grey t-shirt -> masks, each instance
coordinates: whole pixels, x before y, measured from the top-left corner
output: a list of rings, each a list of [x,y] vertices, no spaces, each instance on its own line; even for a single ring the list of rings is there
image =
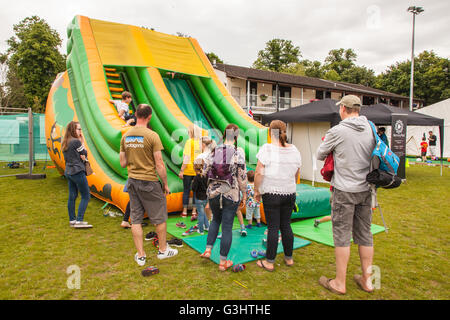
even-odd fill
[[[67,150],[63,151],[66,166],[64,173],[66,175],[74,175],[82,171],[85,171],[85,166],[83,161],[81,160],[80,155],[84,155],[87,156],[87,152],[80,140],[76,139],[71,139],[68,144]]]

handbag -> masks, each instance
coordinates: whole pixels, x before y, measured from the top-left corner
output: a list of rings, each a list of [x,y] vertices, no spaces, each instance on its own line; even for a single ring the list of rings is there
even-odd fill
[[[366,181],[370,183],[375,185],[377,188],[380,187],[387,189],[389,189],[396,188],[400,186],[402,182],[401,178],[393,174],[379,169],[375,169],[368,174],[366,178]]]
[[[86,176],[88,176],[92,174],[93,174],[93,170],[92,169],[89,161],[87,159],[84,163],[85,167]]]
[[[330,182],[334,173],[334,159],[332,151],[331,153],[329,153],[324,162],[324,165],[320,172],[323,177],[324,180]]]

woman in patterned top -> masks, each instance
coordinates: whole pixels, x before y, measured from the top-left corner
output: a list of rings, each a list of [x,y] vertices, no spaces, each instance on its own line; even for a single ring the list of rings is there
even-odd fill
[[[207,240],[206,251],[200,256],[204,258],[210,258],[212,248],[217,238],[220,226],[222,225],[222,235],[220,245],[220,259],[219,270],[224,271],[233,265],[232,260],[226,260],[232,244],[232,229],[234,217],[241,201],[240,196],[240,191],[243,196],[242,203],[245,204],[246,200],[246,192],[247,180],[245,160],[245,154],[242,148],[237,148],[237,141],[239,134],[239,128],[234,124],[229,124],[225,130],[223,138],[224,143],[216,147],[214,151],[205,159],[205,171],[208,175],[208,187],[207,191],[210,207],[213,213],[213,219],[210,225]]]

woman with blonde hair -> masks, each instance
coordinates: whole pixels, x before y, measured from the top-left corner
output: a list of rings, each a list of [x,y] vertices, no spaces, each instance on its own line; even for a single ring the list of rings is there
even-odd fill
[[[286,124],[279,120],[273,120],[270,125],[270,129],[271,142],[263,145],[256,156],[258,160],[257,165],[254,184],[255,190],[255,199],[259,201],[262,199],[266,219],[268,228],[266,260],[257,262],[258,266],[268,271],[273,271],[278,245],[278,231],[281,230],[282,241],[284,252],[285,265],[292,266],[294,262],[292,258],[294,237],[290,223],[291,216],[295,205],[296,193],[296,183],[300,174],[301,158],[300,153],[295,146],[287,143],[287,135]]]
[[[89,228],[93,226],[84,221],[83,222],[85,212],[90,198],[90,191],[86,176],[85,163],[87,161],[87,152],[84,146],[84,140],[80,123],[78,122],[72,121],[67,125],[64,137],[62,141],[62,149],[65,161],[65,169],[64,174],[68,181],[69,192],[68,205],[69,222],[70,226],[77,228]],[[75,217],[75,203],[79,192],[81,195],[81,200],[78,207],[78,213]]]
[[[187,217],[187,210],[189,202],[191,188],[193,179],[196,175],[194,168],[194,161],[201,152],[201,148],[199,140],[201,136],[201,129],[195,125],[191,124],[188,129],[189,138],[186,142],[184,147],[183,156],[183,162],[179,174],[179,178],[183,180],[183,195],[182,199],[183,205],[183,211],[181,215],[184,219]],[[197,220],[197,212],[195,206],[195,196],[194,194],[193,202],[194,208],[193,206],[191,221]]]

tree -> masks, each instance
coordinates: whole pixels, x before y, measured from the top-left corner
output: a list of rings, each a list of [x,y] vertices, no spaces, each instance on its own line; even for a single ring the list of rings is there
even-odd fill
[[[305,67],[305,75],[309,77],[322,78],[324,77],[325,73],[325,72],[320,62],[316,60],[312,61],[306,59],[301,61],[301,62]]]
[[[355,62],[357,56],[353,49],[345,49],[342,48],[330,50],[327,57],[325,58],[324,67],[327,71],[332,70],[336,71],[336,72],[340,77],[343,72],[355,66]]]
[[[301,53],[299,47],[293,45],[292,41],[288,40],[278,39],[274,39],[267,42],[265,49],[258,52],[258,56],[257,60],[253,63],[253,67],[257,69],[274,71],[277,72],[284,72],[288,70],[300,62],[299,59],[301,57]]]
[[[450,60],[446,58],[442,58],[438,56],[432,51],[424,51],[417,56],[414,60],[415,69],[414,72],[414,97],[419,98],[424,100],[424,105],[429,105],[445,99],[450,98]],[[408,61],[398,62],[388,67],[388,69],[377,77],[375,87],[387,91],[406,96],[410,96],[410,83],[411,61],[407,60]]]
[[[350,68],[345,70],[344,70],[340,76],[340,80],[346,82],[363,85],[369,87],[374,87],[376,80],[375,72],[371,69],[369,69],[364,66],[354,66]]]
[[[218,55],[217,55],[213,52],[208,52],[210,53],[206,53],[206,55],[211,63],[212,64],[214,65],[216,63],[223,63],[223,60],[218,57]]]
[[[12,26],[16,36],[11,37],[7,42],[9,46],[7,53],[9,57],[8,62],[9,74],[8,78],[12,78],[14,74],[22,84],[28,107],[32,107],[34,112],[43,112],[45,108],[45,104],[52,82],[57,74],[65,70],[65,57],[57,50],[61,45],[61,39],[58,33],[54,30],[42,19],[36,16],[32,16],[24,19],[20,23]]]

